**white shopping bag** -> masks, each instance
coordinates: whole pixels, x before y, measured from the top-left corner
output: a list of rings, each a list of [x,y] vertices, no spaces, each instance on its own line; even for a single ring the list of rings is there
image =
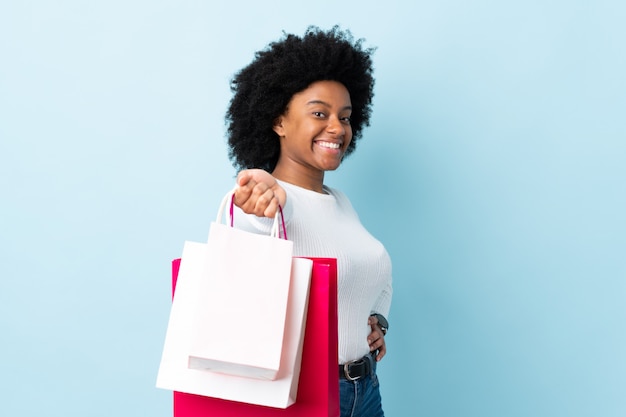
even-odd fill
[[[294,403],[296,395],[312,261],[291,257],[291,242],[273,237],[252,234],[223,225],[219,214],[217,222],[212,224],[208,244],[186,242],[184,248],[157,381],[157,387],[183,392],[282,408]]]

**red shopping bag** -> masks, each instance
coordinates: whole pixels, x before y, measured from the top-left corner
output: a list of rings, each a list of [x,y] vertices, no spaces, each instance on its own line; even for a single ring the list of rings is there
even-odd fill
[[[336,417],[340,416],[339,405],[339,393],[337,369],[338,360],[337,305],[337,271],[336,258],[309,258],[313,260],[313,265],[300,376],[296,403],[285,409],[280,409],[213,398],[178,392],[174,392],[174,417],[244,417],[248,416],[259,417],[286,416],[309,417]],[[174,291],[180,260],[178,259],[172,262],[172,291]]]

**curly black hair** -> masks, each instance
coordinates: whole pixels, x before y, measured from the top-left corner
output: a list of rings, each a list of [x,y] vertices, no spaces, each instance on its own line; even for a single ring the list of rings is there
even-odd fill
[[[232,98],[226,116],[229,157],[237,169],[260,168],[270,172],[274,170],[280,155],[280,145],[277,134],[273,130],[274,121],[286,111],[289,102],[295,94],[304,90],[316,81],[329,80],[340,82],[346,87],[350,95],[352,105],[351,124],[353,136],[345,155],[353,152],[364,127],[369,125],[372,103],[374,82],[371,56],[375,48],[363,48],[363,39],[354,40],[350,31],[343,31],[336,26],[325,32],[314,26],[310,26],[302,37],[284,33],[280,40],[269,44],[265,49],[256,53],[254,60],[235,75],[231,83]]]

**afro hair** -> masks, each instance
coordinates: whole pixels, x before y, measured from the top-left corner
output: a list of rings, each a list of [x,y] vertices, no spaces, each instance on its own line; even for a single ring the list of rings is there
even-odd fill
[[[374,82],[371,56],[374,48],[363,48],[363,39],[354,41],[350,31],[342,31],[336,26],[325,32],[314,26],[310,26],[302,37],[291,34],[284,34],[281,40],[271,43],[263,50],[256,53],[254,60],[235,75],[231,83],[232,96],[226,115],[227,133],[230,160],[237,169],[259,168],[270,172],[274,170],[280,155],[280,143],[273,129],[274,121],[286,111],[289,102],[295,94],[304,90],[317,81],[330,80],[342,83],[349,90],[352,106],[351,123],[353,138],[347,150],[346,156],[353,152],[364,127],[369,125],[372,103]]]

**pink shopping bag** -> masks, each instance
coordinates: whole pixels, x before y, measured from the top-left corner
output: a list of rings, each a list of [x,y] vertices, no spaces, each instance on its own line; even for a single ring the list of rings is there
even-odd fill
[[[339,417],[339,394],[337,368],[338,361],[337,304],[337,270],[336,259],[328,258],[309,258],[313,260],[312,272],[299,384],[296,403],[285,409],[267,407],[178,392],[174,392],[174,417],[223,417],[227,416],[240,417],[268,417],[277,416],[310,417]],[[172,292],[175,288],[180,259],[172,262]]]

